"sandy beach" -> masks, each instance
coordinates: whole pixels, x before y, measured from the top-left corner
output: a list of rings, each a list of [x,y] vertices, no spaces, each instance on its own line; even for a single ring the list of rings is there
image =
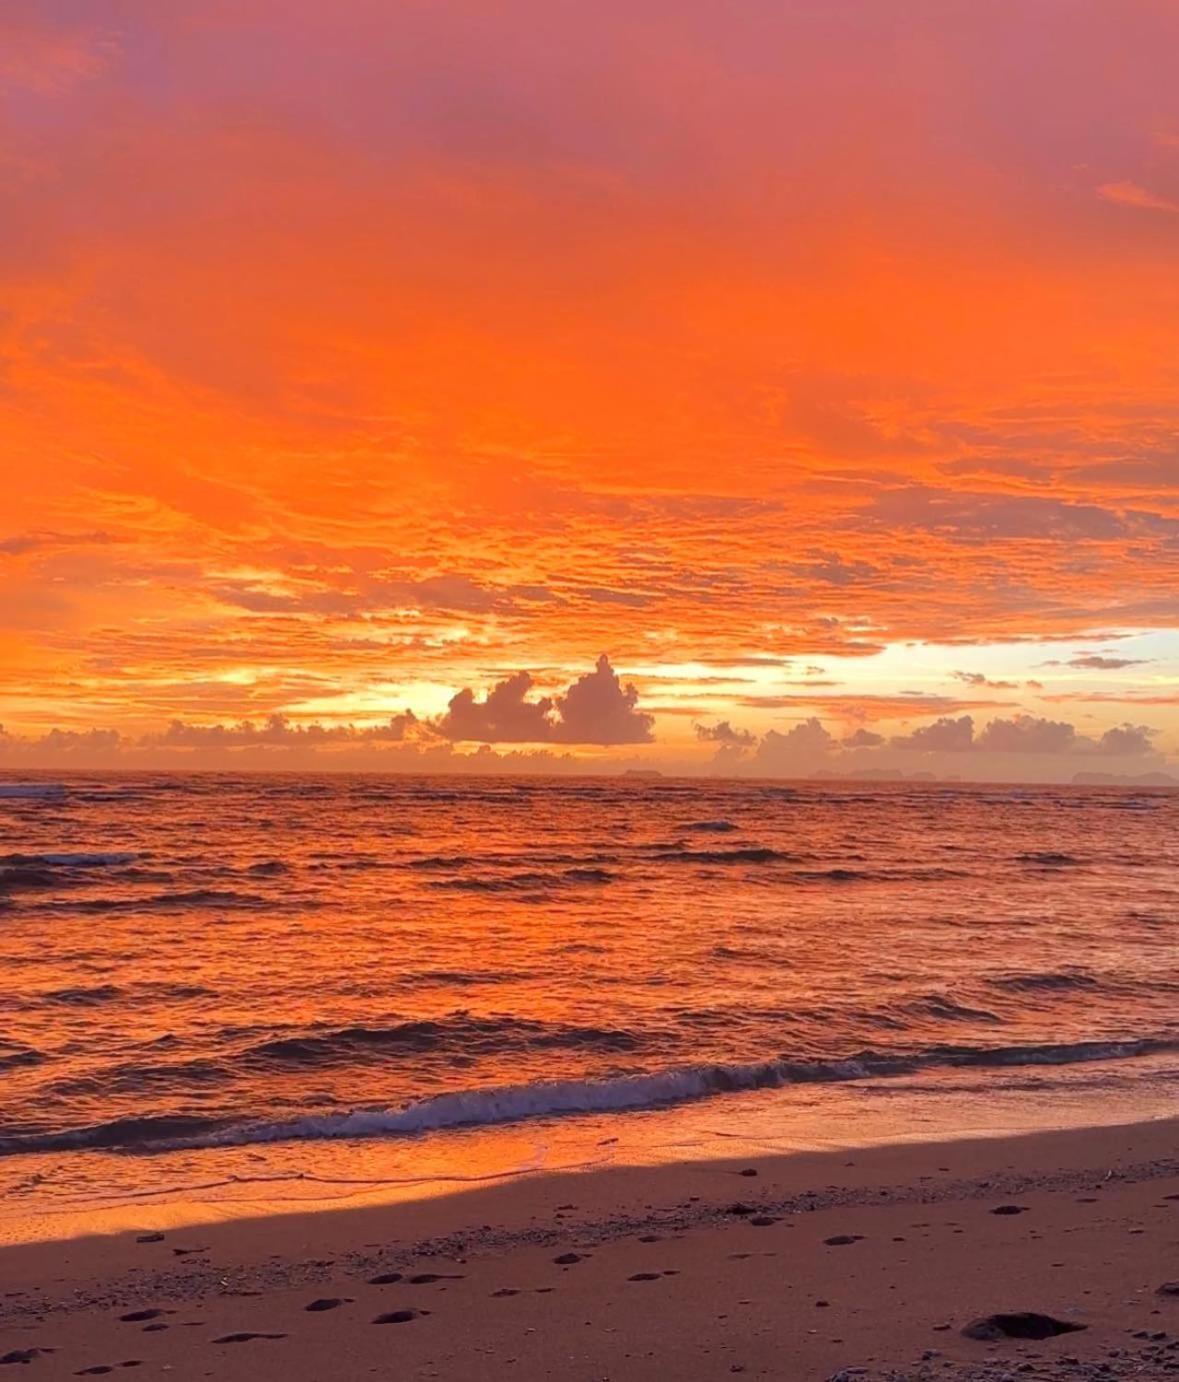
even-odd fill
[[[8,1246],[0,1252],[0,1362],[32,1378],[165,1373],[174,1379],[503,1378],[594,1382],[673,1378],[877,1379],[1160,1378],[1179,1371],[1179,1284],[1179,1211],[1178,1124],[1163,1121],[1116,1128],[534,1178],[408,1204],[283,1215]],[[1003,1329],[1062,1332],[1047,1338],[1006,1337]],[[978,1321],[1025,1312],[1043,1320]]]

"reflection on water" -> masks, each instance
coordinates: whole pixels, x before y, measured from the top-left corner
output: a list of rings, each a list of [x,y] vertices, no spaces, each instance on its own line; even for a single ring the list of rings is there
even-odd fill
[[[774,1108],[774,1137],[799,1138],[812,1102],[827,1109],[833,1142],[866,1117],[910,1088],[1012,1090],[1030,1082],[1079,1100],[1089,1071],[1116,1069],[1119,1107],[1151,1095],[1178,1036],[1176,794],[1073,789],[658,782],[132,775],[64,779],[64,794],[0,798],[0,960],[8,982],[0,1001],[0,1194],[14,1195],[53,1159],[55,1184],[129,1192],[254,1154],[268,1167],[360,1164],[370,1155],[411,1169],[486,1148],[582,1146],[584,1126],[696,1128]],[[679,1101],[681,1114],[633,1112]],[[504,1123],[498,1134],[452,1131]]]

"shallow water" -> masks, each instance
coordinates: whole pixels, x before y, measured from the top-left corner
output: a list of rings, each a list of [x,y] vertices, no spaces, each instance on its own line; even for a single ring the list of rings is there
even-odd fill
[[[63,1181],[91,1180],[100,1154],[300,1143],[359,1137],[402,1139],[559,1114],[622,1118],[622,1111],[679,1103],[752,1109],[756,1091],[850,1082],[842,1113],[890,1088],[970,1081],[991,1092],[1032,1079],[1062,1090],[1080,1064],[1113,1069],[1128,1112],[1139,1075],[1151,1110],[1179,1049],[1178,793],[1094,789],[361,777],[146,775],[60,778],[64,792],[0,795],[0,1194],[51,1155]],[[159,1156],[124,1157],[120,1181],[151,1183]]]

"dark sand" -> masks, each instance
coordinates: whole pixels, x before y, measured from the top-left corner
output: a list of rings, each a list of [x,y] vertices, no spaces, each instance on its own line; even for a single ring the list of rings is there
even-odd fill
[[[233,1221],[193,1228],[110,1235],[9,1247],[0,1251],[0,1376],[40,1379],[106,1375],[203,1379],[508,1379],[592,1382],[667,1379],[932,1379],[1163,1378],[1179,1374],[1179,1294],[1159,1291],[1179,1278],[1179,1122],[727,1163],[710,1163],[536,1178],[422,1202]],[[1079,1328],[1043,1339],[965,1337],[962,1329],[993,1313],[1030,1311]]]

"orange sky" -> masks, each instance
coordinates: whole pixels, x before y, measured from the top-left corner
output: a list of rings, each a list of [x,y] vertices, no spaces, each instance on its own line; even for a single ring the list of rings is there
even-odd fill
[[[8,0],[0,30],[0,763],[191,758],[208,728],[285,717],[275,750],[308,725],[333,732],[296,751],[330,756],[375,745],[454,756],[487,741],[606,761],[705,766],[714,756],[788,770],[775,741],[816,716],[833,740],[797,765],[845,758],[857,729],[883,740],[855,751],[921,767],[921,726],[973,716],[972,764],[992,718],[1024,725],[1031,756],[1139,772],[1179,753],[1179,9],[1163,0],[916,0],[599,3],[318,0]],[[221,748],[257,748],[257,731],[222,731]],[[606,654],[611,665],[582,684],[566,714],[560,698]],[[1034,727],[1039,720],[1076,727],[1067,746]],[[1129,723],[1136,739],[1101,739]]]

